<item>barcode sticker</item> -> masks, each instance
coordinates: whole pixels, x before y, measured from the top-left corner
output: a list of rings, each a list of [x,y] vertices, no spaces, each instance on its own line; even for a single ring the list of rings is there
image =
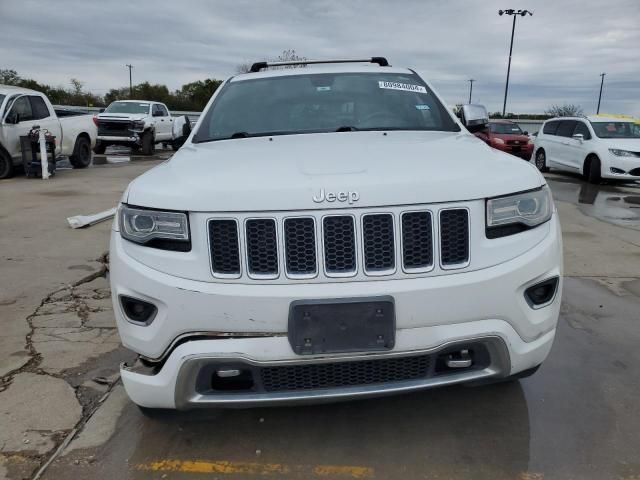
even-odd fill
[[[379,81],[379,88],[384,89],[389,89],[403,91],[423,93],[427,93],[425,86],[397,82]]]

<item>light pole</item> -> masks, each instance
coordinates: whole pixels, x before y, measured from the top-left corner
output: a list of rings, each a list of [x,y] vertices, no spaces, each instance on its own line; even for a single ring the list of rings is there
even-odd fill
[[[130,100],[132,97],[132,71],[133,65],[129,64],[125,64],[127,65],[125,66],[129,68],[130,92]]]
[[[471,104],[472,96],[472,91],[474,79],[469,79],[470,86],[469,97],[469,102],[467,103]]]
[[[599,114],[600,107],[602,94],[604,78],[606,74],[604,72],[600,74],[601,78],[601,82],[599,96],[597,108],[597,114]]]
[[[499,15],[501,16],[505,14],[513,16],[513,20],[511,36],[510,47],[508,62],[508,66],[504,97],[503,108],[503,118],[506,114],[506,106],[508,89],[510,72],[511,60],[512,57],[513,43],[516,21],[517,16],[519,15],[523,17],[527,15],[533,16],[533,12],[526,10],[520,10],[509,9],[505,10],[499,10]]]

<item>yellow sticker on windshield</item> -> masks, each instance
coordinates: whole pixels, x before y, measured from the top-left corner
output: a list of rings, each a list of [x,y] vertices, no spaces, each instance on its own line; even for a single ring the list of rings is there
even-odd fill
[[[389,89],[403,91],[423,93],[427,93],[425,86],[403,83],[397,82],[383,81],[379,81],[379,88],[384,89]]]

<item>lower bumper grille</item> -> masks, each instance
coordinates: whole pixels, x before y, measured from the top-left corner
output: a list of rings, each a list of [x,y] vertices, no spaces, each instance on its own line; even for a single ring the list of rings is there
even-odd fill
[[[275,367],[267,367],[260,370],[264,390],[268,392],[308,390],[334,388],[422,379],[429,375],[430,359],[428,355],[419,356],[336,363],[320,364],[298,365]]]

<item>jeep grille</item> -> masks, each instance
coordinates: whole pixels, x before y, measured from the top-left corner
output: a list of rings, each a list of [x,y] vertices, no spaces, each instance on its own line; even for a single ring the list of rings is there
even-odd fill
[[[274,280],[284,274],[289,279],[310,279],[320,276],[331,278],[393,275],[400,274],[409,275],[431,271],[437,264],[443,271],[468,267],[470,259],[470,226],[469,209],[461,207],[442,207],[433,209],[381,212],[360,212],[356,210],[348,214],[328,212],[322,213],[310,213],[306,216],[285,213],[274,217],[214,218],[208,220],[209,243],[212,273],[215,277],[240,279],[245,275],[254,280]]]

